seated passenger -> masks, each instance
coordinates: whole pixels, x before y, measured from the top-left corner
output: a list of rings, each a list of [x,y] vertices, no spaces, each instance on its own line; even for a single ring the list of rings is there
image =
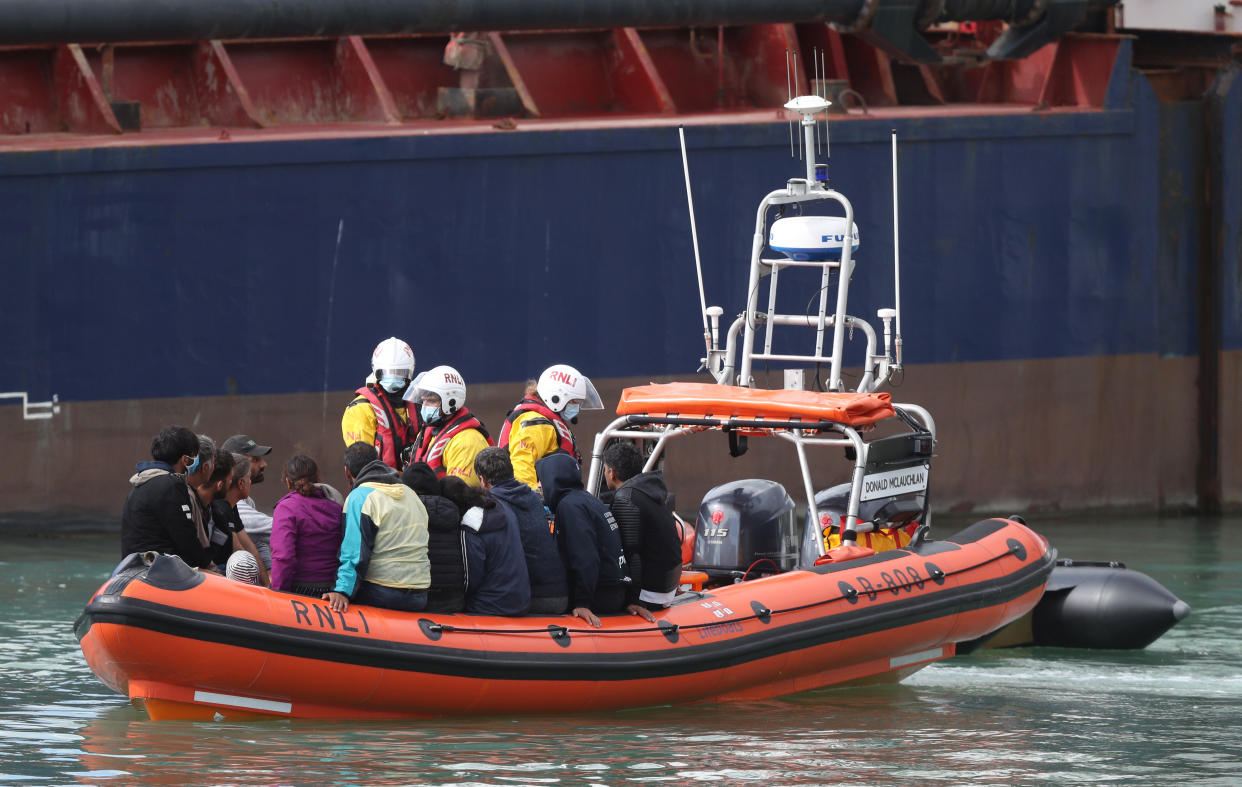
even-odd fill
[[[462,514],[462,528],[466,549],[468,582],[465,599],[465,611],[474,614],[513,616],[525,614],[529,609],[531,597],[527,568],[516,520],[511,511],[478,488],[469,485],[457,477],[449,476],[440,481],[444,496],[454,502]]]
[[[205,526],[208,534],[209,546],[213,561],[219,567],[223,567],[234,551],[235,542],[233,535],[236,526],[224,498],[233,466],[233,456],[229,451],[215,451],[213,459],[213,471],[206,481],[195,486],[196,495],[205,512]],[[200,436],[200,444],[212,441],[204,436]]]
[[[525,557],[532,595],[530,614],[558,615],[567,612],[569,599],[564,567],[561,561],[555,538],[550,529],[542,499],[527,485],[515,479],[508,449],[490,447],[481,451],[476,458],[476,469],[482,488],[513,514],[516,519]]]
[[[597,615],[617,613],[626,608],[629,582],[617,524],[606,506],[583,489],[580,466],[569,453],[557,452],[536,461],[538,481],[554,516],[557,541],[567,574],[571,614],[596,627],[601,625]]]
[[[405,467],[401,481],[418,495],[428,513],[428,554],[430,562],[431,581],[426,612],[457,612],[464,609],[466,586],[466,570],[464,552],[464,536],[461,525],[461,513],[453,502],[441,495],[440,482],[431,466],[423,462],[414,462]]]
[[[197,498],[204,508],[212,555],[217,567],[225,567],[232,555],[239,551],[249,552],[258,560],[258,552],[253,543],[246,534],[236,504],[238,499],[248,494],[249,485],[244,482],[243,476],[248,476],[249,464],[243,456],[224,450],[217,450],[213,458],[214,470],[206,481],[195,486]],[[257,576],[259,581],[255,584],[268,585],[267,569],[262,569]],[[199,435],[201,445],[214,445],[213,441],[205,435]]]
[[[373,445],[356,441],[345,450],[345,476],[352,488],[344,506],[344,532],[334,590],[322,595],[336,612],[346,612],[351,599],[360,604],[410,611],[425,609],[430,581],[430,566],[427,554],[427,512],[415,493],[400,482],[397,472],[382,461]]]
[[[249,499],[251,492],[251,484],[253,477],[253,467],[245,455],[229,452],[231,468],[224,491],[224,497],[213,502],[212,507],[213,518],[217,516],[228,519],[232,524],[233,546],[233,554],[244,551],[253,556],[259,565],[259,584],[266,587],[270,582],[269,572],[261,557],[261,551],[249,535],[243,524],[244,514],[241,501]]]
[[[334,588],[339,563],[338,557],[342,540],[341,520],[343,499],[336,489],[320,482],[320,472],[313,458],[304,454],[297,454],[288,460],[284,468],[283,480],[288,491],[277,503],[274,510],[271,535],[271,554],[272,558],[271,585],[273,589],[318,597]]]
[[[194,504],[183,474],[188,470],[197,471],[200,466],[198,437],[191,431],[181,426],[169,426],[153,438],[150,449],[152,461],[138,463],[130,480],[131,487],[122,513],[121,534],[121,551],[123,557],[132,553],[151,551],[178,556],[190,566],[214,569],[214,563],[208,551],[209,540],[201,517],[196,521]]]
[[[252,498],[248,496],[237,502],[236,506],[248,537],[256,548],[259,557],[264,566],[270,568],[270,540],[272,517],[258,510]],[[246,434],[236,434],[225,440],[222,447],[227,451],[245,456],[250,466],[252,485],[262,483],[267,465],[265,457],[272,451],[272,447],[259,444]]]
[[[202,528],[208,539],[208,552],[212,549],[210,542],[211,538],[210,514],[208,509],[211,499],[210,495],[205,496],[197,490],[207,483],[215,473],[215,457],[216,449],[214,441],[206,434],[198,434],[199,448],[198,460],[193,468],[187,468],[185,482],[190,492],[191,508],[191,515],[197,525],[201,524]],[[216,571],[223,571],[223,564],[212,559],[216,564]]]
[[[639,605],[651,610],[662,609],[674,598],[680,579],[682,559],[680,537],[675,520],[666,506],[668,494],[662,475],[657,471],[642,473],[643,457],[633,443],[621,441],[612,444],[603,452],[604,479],[614,494],[610,509],[620,528],[622,544],[632,580],[629,603]]]
[[[225,571],[225,576],[229,579],[246,584],[262,586],[261,571],[262,567],[257,558],[247,551],[240,550],[233,553],[226,562]]]

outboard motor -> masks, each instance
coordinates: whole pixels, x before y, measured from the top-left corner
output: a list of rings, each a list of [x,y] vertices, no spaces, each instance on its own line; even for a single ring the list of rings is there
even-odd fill
[[[776,482],[760,479],[746,479],[725,484],[710,490],[701,503],[696,524],[693,569],[706,573],[712,579],[753,577],[784,572],[795,568],[798,558],[799,534],[796,527],[793,502],[783,486]]]
[[[858,521],[860,526],[869,525],[876,530],[894,530],[926,521],[929,466],[932,453],[932,437],[925,433],[908,433],[874,440],[869,445]],[[845,522],[851,488],[848,482],[817,492],[815,500],[820,522],[813,523],[808,512],[804,528],[798,567],[809,568],[821,554],[816,543],[816,537],[823,537],[825,530],[838,535]],[[882,545],[868,543],[869,539],[860,534],[858,543],[880,550]],[[853,450],[849,447],[846,458],[853,459]]]

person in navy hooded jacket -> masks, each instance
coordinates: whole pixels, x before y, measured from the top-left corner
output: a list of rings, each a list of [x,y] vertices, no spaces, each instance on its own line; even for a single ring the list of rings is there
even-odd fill
[[[568,597],[564,567],[559,554],[555,538],[549,528],[543,500],[525,484],[515,479],[508,450],[497,447],[490,447],[480,451],[475,457],[475,468],[482,488],[516,518],[529,577],[531,598],[529,612],[536,615],[563,615],[568,609]]]
[[[448,476],[440,481],[443,497],[453,502],[461,513],[461,526],[464,537],[467,563],[464,611],[473,614],[516,616],[525,614],[530,608],[531,590],[517,522],[513,512],[477,487],[471,486],[457,476]]]
[[[538,460],[535,465],[539,483],[554,517],[558,547],[566,569],[571,613],[596,627],[601,625],[597,615],[618,613],[626,609],[629,579],[618,527],[606,505],[583,489],[580,466],[569,453],[557,452]]]

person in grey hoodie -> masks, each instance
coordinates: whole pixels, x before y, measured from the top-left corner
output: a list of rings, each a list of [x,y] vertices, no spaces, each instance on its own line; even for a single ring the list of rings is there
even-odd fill
[[[178,556],[190,566],[215,569],[208,547],[210,542],[201,516],[196,518],[196,503],[191,500],[185,476],[197,471],[201,465],[199,439],[192,431],[180,426],[169,426],[153,438],[151,445],[152,461],[138,463],[130,480],[131,489],[127,497],[122,515],[121,534],[121,556],[150,551]]]

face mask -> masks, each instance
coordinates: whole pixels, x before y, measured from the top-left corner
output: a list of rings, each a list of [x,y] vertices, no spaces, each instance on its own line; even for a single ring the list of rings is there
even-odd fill
[[[194,461],[191,465],[186,468],[186,475],[193,474],[200,466],[201,461],[201,456],[196,455]]]
[[[395,394],[399,392],[406,387],[406,381],[404,377],[388,376],[384,376],[379,381],[379,385],[390,393]]]
[[[577,403],[571,403],[566,405],[563,411],[563,415],[565,419],[576,423],[576,421],[580,411],[580,405]]]
[[[440,407],[437,405],[422,405],[420,409],[420,415],[422,420],[427,423],[433,422],[440,416]]]

